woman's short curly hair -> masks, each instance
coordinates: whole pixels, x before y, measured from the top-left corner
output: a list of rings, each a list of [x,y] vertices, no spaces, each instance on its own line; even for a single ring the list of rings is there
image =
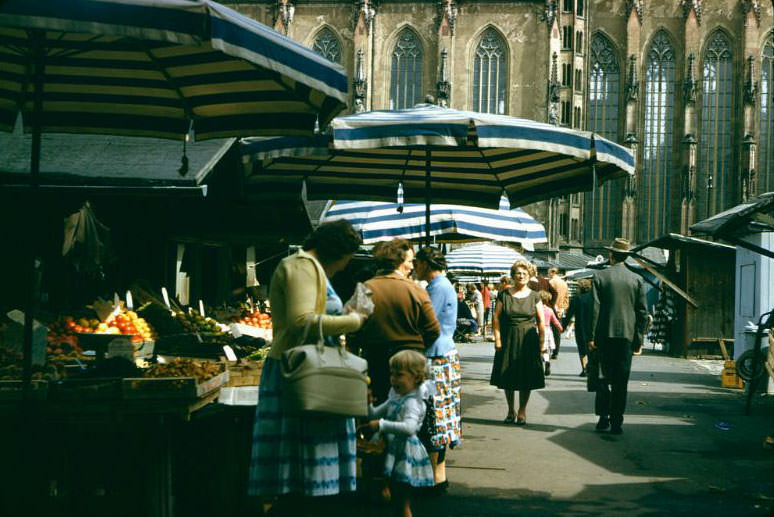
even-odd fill
[[[408,240],[396,238],[390,241],[380,243],[374,247],[373,252],[374,258],[377,262],[379,270],[395,269],[406,260],[407,254],[412,248],[411,244]]]
[[[391,371],[406,371],[415,377],[420,383],[429,377],[427,365],[427,361],[424,355],[414,350],[402,350],[393,355],[389,361],[389,366]]]
[[[426,263],[432,271],[441,271],[446,270],[447,266],[445,257],[441,251],[437,248],[429,246],[425,246],[419,250],[416,256],[416,260]]]
[[[331,263],[336,261],[347,255],[355,253],[362,243],[362,238],[349,221],[342,219],[324,223],[317,227],[305,240],[302,247],[306,251],[315,250],[321,263]]]
[[[533,274],[534,266],[530,262],[526,260],[520,259],[515,262],[511,267],[510,271],[511,277],[514,277],[517,269],[522,268],[526,269],[531,277]]]

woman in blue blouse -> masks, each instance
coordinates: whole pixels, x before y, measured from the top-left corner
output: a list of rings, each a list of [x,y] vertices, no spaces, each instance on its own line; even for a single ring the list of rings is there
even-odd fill
[[[440,335],[434,343],[425,350],[431,379],[435,382],[436,392],[433,398],[435,414],[435,433],[431,433],[430,443],[426,444],[433,468],[436,487],[443,492],[448,486],[445,470],[445,454],[447,448],[452,448],[459,444],[461,437],[460,389],[461,379],[461,372],[459,359],[453,337],[457,322],[457,295],[452,285],[445,275],[446,265],[445,257],[438,249],[431,247],[424,247],[416,254],[415,269],[418,278],[428,282],[427,290],[441,327]]]

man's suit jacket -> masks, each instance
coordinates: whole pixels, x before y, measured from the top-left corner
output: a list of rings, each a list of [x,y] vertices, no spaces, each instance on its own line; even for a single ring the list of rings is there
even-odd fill
[[[594,303],[592,317],[592,329],[591,340],[595,341],[606,338],[617,338],[629,340],[635,348],[641,346],[647,320],[647,309],[643,281],[641,277],[629,271],[623,263],[618,263],[597,273],[594,278],[593,283],[592,295]]]

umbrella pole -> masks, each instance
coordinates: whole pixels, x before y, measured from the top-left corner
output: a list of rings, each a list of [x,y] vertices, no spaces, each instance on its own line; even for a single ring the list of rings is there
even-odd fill
[[[43,42],[44,34],[43,30],[33,30],[33,57],[34,61],[33,80],[32,146],[30,163],[31,183],[33,191],[33,202],[29,205],[30,212],[35,210],[37,204],[37,190],[40,184],[41,119],[42,115],[42,98],[44,67],[45,67]],[[39,284],[38,258],[36,252],[36,238],[37,232],[31,230],[29,234],[32,240],[29,247],[28,270],[29,293],[25,309],[22,376],[23,394],[23,400],[27,401],[30,397],[32,361],[32,347],[34,314],[37,300]],[[36,216],[33,211],[29,221],[32,225],[36,225]]]
[[[430,171],[431,167],[431,151],[426,148],[425,155],[426,153],[425,187],[425,246],[431,246],[431,232],[430,225],[431,195],[430,191],[431,187]]]

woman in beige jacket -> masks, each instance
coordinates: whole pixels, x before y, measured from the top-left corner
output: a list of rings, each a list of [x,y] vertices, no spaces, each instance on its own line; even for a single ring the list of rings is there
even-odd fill
[[[273,274],[270,287],[274,340],[262,372],[258,404],[255,415],[249,486],[249,494],[263,496],[281,496],[276,511],[289,515],[309,513],[310,509],[323,511],[321,506],[308,498],[354,492],[356,487],[356,431],[354,418],[327,416],[301,416],[285,413],[282,404],[282,389],[279,360],[283,352],[292,347],[317,340],[317,318],[321,318],[323,335],[337,335],[358,330],[366,317],[358,313],[341,314],[341,301],[329,284],[328,278],[345,267],[361,243],[360,236],[346,220],[322,224],[306,240],[301,251],[282,260]],[[305,339],[304,330],[311,317],[313,323]]]

